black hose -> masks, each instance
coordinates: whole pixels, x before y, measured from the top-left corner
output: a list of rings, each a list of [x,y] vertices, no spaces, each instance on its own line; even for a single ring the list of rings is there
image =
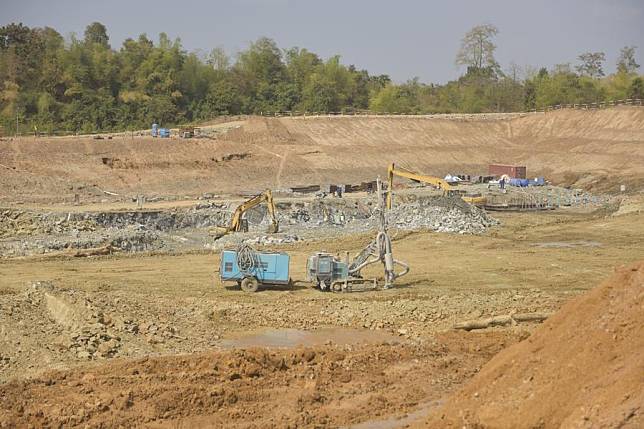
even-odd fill
[[[237,248],[236,251],[237,254],[236,259],[237,264],[241,272],[245,274],[249,274],[253,272],[258,266],[258,257],[255,249],[251,246],[242,242]]]

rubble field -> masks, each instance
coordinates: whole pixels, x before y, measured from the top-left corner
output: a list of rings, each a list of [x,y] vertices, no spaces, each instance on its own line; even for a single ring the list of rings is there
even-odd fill
[[[256,244],[281,244],[309,240],[324,236],[338,236],[374,230],[378,226],[377,201],[375,195],[365,193],[345,194],[344,198],[289,194],[276,196],[277,219],[280,225],[280,234],[266,235],[269,221],[266,207],[262,205],[247,211],[250,233],[231,235],[215,241],[209,231],[214,227],[229,224],[232,213],[241,200],[206,195],[199,200],[178,202],[165,201],[166,206],[145,205],[139,208],[134,202],[121,204],[118,208],[110,209],[108,204],[96,204],[86,208],[74,206],[58,206],[51,210],[14,205],[0,209],[0,258],[36,255],[52,255],[109,246],[111,252],[131,253],[142,252],[176,252],[205,250],[218,250],[244,240]],[[442,233],[479,234],[500,225],[494,214],[465,203],[459,197],[447,197],[429,187],[395,190],[393,207],[387,214],[389,228],[401,231],[429,230]],[[516,191],[511,189],[508,194],[491,193],[490,198],[501,197],[511,199],[518,195],[530,195],[532,200],[538,200],[556,207],[590,210],[619,207],[619,199],[609,195],[589,193],[549,186]],[[482,191],[487,187],[479,186]]]
[[[365,232],[377,228],[376,200],[374,195],[364,195],[359,198],[314,198],[309,197],[293,198],[277,203],[277,215],[282,233],[268,237],[265,232],[269,221],[266,207],[259,206],[246,213],[250,227],[250,233],[245,235],[227,236],[215,242],[209,232],[212,227],[229,224],[231,215],[238,202],[222,201],[203,201],[191,207],[160,210],[135,209],[115,211],[48,211],[13,208],[0,209],[0,257],[27,256],[110,246],[113,251],[120,252],[214,250],[239,242],[241,238],[260,244],[279,244],[306,240],[319,236],[320,232],[328,236]],[[460,198],[429,195],[410,202],[401,203],[388,213],[390,226],[402,230],[428,229],[433,231],[466,234],[478,234],[499,223],[482,210],[464,203]]]
[[[303,281],[306,257],[319,249],[339,254],[358,251],[373,238],[375,224],[368,200],[313,198],[279,203],[285,233],[271,236],[263,232],[263,213],[259,212],[255,231],[229,236],[219,245],[203,232],[212,222],[205,213],[227,213],[221,202],[200,202],[198,208],[145,211],[105,212],[41,213],[24,210],[13,221],[27,217],[21,238],[50,237],[89,225],[90,232],[125,231],[136,221],[138,230],[165,236],[190,236],[189,231],[201,231],[205,244],[147,249],[122,249],[102,256],[74,257],[64,251],[37,252],[0,258],[0,395],[8,399],[0,410],[0,423],[6,427],[29,425],[104,426],[148,425],[153,427],[202,425],[311,427],[387,424],[394,427],[423,422],[438,403],[466,384],[501,349],[530,337],[540,323],[530,322],[466,332],[452,329],[459,322],[515,314],[554,314],[573,297],[583,294],[623,262],[634,261],[644,254],[643,216],[629,198],[622,207],[571,207],[554,211],[486,214],[475,209],[464,210],[459,202],[418,192],[417,198],[399,197],[400,219],[420,217],[439,208],[444,215],[458,209],[465,219],[488,223],[477,233],[436,232],[431,221],[408,229],[392,229],[395,256],[413,268],[392,290],[354,293],[323,293]],[[256,245],[290,252],[293,287],[269,288],[245,295],[234,285],[222,285],[217,276],[219,246],[234,245],[241,240],[255,240]],[[381,277],[378,266],[365,273]]]

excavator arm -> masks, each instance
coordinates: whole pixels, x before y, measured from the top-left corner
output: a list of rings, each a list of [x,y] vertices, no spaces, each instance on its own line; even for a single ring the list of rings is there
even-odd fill
[[[251,198],[237,207],[232,217],[231,223],[229,227],[229,231],[240,231],[242,222],[241,221],[243,214],[247,211],[265,202],[266,202],[268,208],[268,212],[271,218],[271,226],[269,230],[270,233],[274,233],[278,232],[279,228],[278,222],[276,216],[276,212],[271,190],[267,190],[262,193]]]
[[[266,200],[268,208],[268,212],[271,218],[271,225],[269,228],[269,233],[275,233],[279,232],[279,224],[277,220],[276,214],[276,210],[271,191],[267,190],[266,194],[268,195]]]
[[[396,169],[395,164],[393,163],[388,166],[388,184],[389,186],[387,192],[387,208],[391,209],[392,205],[393,177],[396,176],[433,185],[443,190],[444,195],[451,196],[455,195],[460,197],[466,202],[473,205],[482,206],[486,204],[487,199],[479,194],[475,195],[466,195],[465,192],[456,188],[443,179],[436,177],[424,175],[401,169]]]
[[[416,181],[431,184],[443,190],[444,194],[449,195],[459,192],[445,180],[437,177],[428,176],[396,168],[394,162],[388,166],[388,178],[387,201],[387,208],[391,210],[392,204],[392,200],[393,180],[394,176],[405,178]]]
[[[279,224],[277,220],[275,206],[271,190],[267,190],[244,202],[237,207],[234,212],[229,226],[225,227],[218,227],[214,234],[220,236],[224,235],[230,232],[237,232],[242,230],[242,218],[244,213],[253,208],[265,202],[266,202],[268,208],[268,212],[271,218],[271,223],[268,233],[277,233],[279,230]]]

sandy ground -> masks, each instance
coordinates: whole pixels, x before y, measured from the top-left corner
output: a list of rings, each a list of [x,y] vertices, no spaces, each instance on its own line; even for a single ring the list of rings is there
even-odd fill
[[[526,340],[501,352],[486,365],[477,376],[443,406],[434,410],[426,426],[515,428],[520,427],[545,427],[582,428],[603,427],[640,428],[644,423],[644,392],[642,385],[644,364],[644,261],[617,268],[615,274],[590,292],[566,304],[558,313],[543,324]]]
[[[474,174],[487,173],[488,163],[526,164],[529,177],[542,175],[555,182],[593,190],[617,192],[620,184],[625,184],[628,192],[636,192],[642,185],[644,157],[640,147],[644,137],[644,107],[620,107],[597,111],[562,111],[496,119],[452,119],[405,117],[373,117],[249,118],[234,122],[236,127],[211,139],[154,139],[150,137],[116,135],[111,139],[95,140],[85,137],[0,139],[0,202],[48,203],[73,202],[77,193],[82,204],[104,200],[108,202],[128,200],[139,194],[177,198],[194,197],[206,193],[256,192],[266,188],[279,189],[297,185],[355,183],[385,176],[387,165],[391,162],[433,175],[464,173]]]
[[[0,390],[7,399],[19,391],[28,392],[0,410],[0,421],[8,424],[131,425],[172,426],[217,425],[302,427],[339,426],[394,419],[383,427],[399,427],[406,412],[420,422],[438,401],[467,381],[500,349],[530,335],[536,323],[469,333],[449,333],[454,322],[516,312],[553,313],[571,298],[593,287],[612,272],[613,267],[644,256],[643,214],[636,212],[617,217],[605,212],[586,213],[562,210],[553,212],[499,215],[503,225],[479,237],[421,232],[399,234],[394,242],[396,257],[410,263],[412,270],[394,290],[346,294],[322,293],[299,281],[293,289],[271,289],[249,295],[216,281],[217,255],[206,253],[119,256],[78,259],[19,258],[0,261],[0,327],[0,373],[4,382]],[[358,250],[371,236],[364,234],[284,246],[292,256],[292,278],[303,279],[306,255],[322,248],[328,251]],[[285,395],[286,401],[270,399]],[[316,358],[302,358],[311,352]]]
[[[644,258],[644,217],[641,194],[625,200],[601,198],[602,203],[529,213],[493,213],[502,222],[479,235],[392,230],[395,257],[412,266],[393,290],[352,293],[323,293],[304,282],[306,258],[315,251],[356,252],[372,240],[373,234],[347,229],[331,234],[329,227],[307,241],[272,246],[290,253],[293,287],[271,288],[250,295],[217,280],[218,252],[179,247],[162,250],[76,258],[60,254],[0,258],[0,427],[299,427],[396,428],[411,425],[483,427],[600,427],[641,421],[641,367],[641,293],[637,295],[642,268],[621,270],[614,279],[593,290],[618,267]],[[644,108],[624,107],[596,111],[561,111],[545,114],[455,117],[393,117],[241,118],[214,124],[214,138],[185,140],[116,135],[103,141],[85,137],[0,139],[0,205],[63,213],[132,211],[136,194],[147,196],[146,210],[165,212],[191,209],[205,192],[212,201],[239,200],[241,194],[296,185],[358,182],[384,176],[389,161],[431,174],[486,172],[488,162],[527,164],[529,175],[544,175],[559,184],[615,194],[622,183],[630,194],[638,194],[644,181]],[[468,332],[454,330],[454,323],[519,313],[553,315],[543,324],[531,322]],[[512,420],[513,405],[528,407],[523,420]],[[411,189],[398,193],[404,199],[418,191]],[[383,276],[376,266],[366,276]],[[607,413],[587,405],[598,401]],[[505,378],[499,376],[499,368],[509,368]],[[613,375],[629,378],[621,385]],[[6,229],[0,236],[15,239]],[[548,387],[561,381],[554,393]]]

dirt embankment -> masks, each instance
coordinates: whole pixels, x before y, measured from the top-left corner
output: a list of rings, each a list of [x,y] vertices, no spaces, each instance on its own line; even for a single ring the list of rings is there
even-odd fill
[[[51,373],[34,380],[12,382],[0,386],[0,427],[34,426],[39,427],[131,427],[145,425],[149,427],[271,427],[290,428],[336,427],[412,410],[420,401],[435,400],[467,379],[504,345],[515,341],[514,335],[495,332],[473,336],[455,333],[439,337],[434,344],[422,347],[408,344],[332,345],[285,350],[249,349],[186,356],[158,357],[118,362],[81,370]]]
[[[644,423],[644,300],[644,261],[620,268],[615,275],[587,294],[568,303],[525,341],[503,351],[484,366],[480,373],[446,403],[426,424],[430,427],[492,427],[496,428],[573,427],[642,427]]]
[[[1,139],[0,147],[0,201],[73,201],[75,193],[84,201],[115,197],[105,191],[129,198],[137,194],[172,196],[194,196],[207,193],[245,192],[307,184],[332,183],[354,183],[386,175],[386,165],[393,161],[430,174],[441,175],[448,173],[486,173],[488,164],[494,162],[526,164],[529,176],[544,175],[557,182],[597,190],[617,190],[619,184],[626,184],[629,191],[642,187],[644,156],[641,146],[644,141],[644,109],[640,107],[620,107],[598,111],[563,111],[495,119],[484,117],[471,119],[406,117],[358,117],[248,118],[214,139],[158,139],[118,135],[111,139],[95,140],[86,137]]]

